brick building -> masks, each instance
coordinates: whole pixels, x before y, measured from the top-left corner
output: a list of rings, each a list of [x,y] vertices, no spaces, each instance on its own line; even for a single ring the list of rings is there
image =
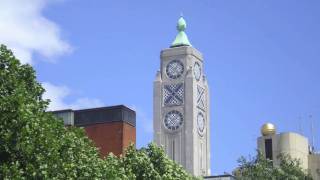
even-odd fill
[[[66,126],[72,126],[83,127],[87,135],[94,143],[99,149],[102,157],[106,156],[111,152],[116,155],[122,154],[127,147],[132,143],[136,144],[136,113],[132,110],[127,107],[122,105],[117,105],[119,106],[114,106],[97,108],[77,110],[68,109],[56,111],[51,112],[57,117],[62,118]]]

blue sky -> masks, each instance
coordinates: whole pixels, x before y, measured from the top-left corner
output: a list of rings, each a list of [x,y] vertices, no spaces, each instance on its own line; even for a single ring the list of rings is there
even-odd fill
[[[152,140],[152,105],[153,81],[160,64],[159,56],[161,49],[168,48],[176,35],[175,25],[182,11],[188,25],[186,32],[193,46],[203,53],[206,73],[211,90],[211,151],[212,174],[219,174],[232,171],[237,165],[236,160],[242,155],[255,154],[256,139],[260,134],[260,126],[267,121],[274,123],[280,132],[289,131],[302,132],[305,136],[311,137],[309,115],[313,116],[315,126],[316,148],[320,149],[320,82],[320,61],[320,1],[314,0],[303,1],[299,0],[235,0],[141,1],[120,0],[116,1],[98,1],[54,0],[50,1],[32,0],[27,2],[0,0],[0,43],[8,44],[22,61],[32,63],[37,72],[39,81],[43,82],[48,92],[45,96],[52,99],[51,109],[68,108],[82,108],[98,106],[124,104],[137,110],[137,143],[140,148]]]

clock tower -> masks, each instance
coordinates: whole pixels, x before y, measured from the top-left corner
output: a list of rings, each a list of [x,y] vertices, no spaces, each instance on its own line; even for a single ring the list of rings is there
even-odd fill
[[[185,32],[186,27],[186,23],[182,16],[179,18],[177,26],[178,33],[170,48],[161,51],[160,69],[157,73],[154,83],[154,99],[153,103],[154,117],[153,123],[154,129],[154,140],[158,145],[162,146],[169,157],[186,168],[187,171],[196,176],[206,175],[210,175],[210,121],[209,90],[207,81],[203,69],[203,58],[199,51],[192,47]]]

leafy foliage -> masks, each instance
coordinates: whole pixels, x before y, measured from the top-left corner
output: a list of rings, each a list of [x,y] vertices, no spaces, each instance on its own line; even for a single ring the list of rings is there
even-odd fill
[[[0,46],[0,179],[120,179],[193,179],[182,167],[175,163],[167,157],[162,149],[151,144],[146,148],[136,150],[134,146],[129,147],[124,156],[118,157],[111,154],[104,159],[101,159],[97,150],[81,128],[73,127],[64,127],[63,122],[55,117],[50,113],[46,112],[48,101],[41,99],[44,91],[41,85],[36,79],[35,72],[31,66],[27,64],[20,64],[19,60],[15,58],[12,52],[3,45]]]
[[[49,101],[42,100],[42,95],[44,90],[36,80],[35,72],[31,66],[27,64],[21,64],[5,46],[1,45],[0,50],[0,149],[0,156],[1,160],[0,167],[0,178],[15,179],[17,176],[20,179],[41,179],[56,178],[61,179],[65,177],[73,178],[80,177],[87,177],[98,178],[102,176],[102,169],[100,168],[103,162],[99,157],[96,149],[80,128],[65,128],[62,121],[56,118],[50,113],[45,112]]]
[[[285,154],[282,154],[277,157],[279,161],[279,166],[274,166],[271,160],[265,158],[262,154],[258,152],[258,155],[248,160],[242,156],[238,161],[240,166],[232,173],[240,180],[257,180],[255,179],[264,180],[284,180],[282,179],[291,180],[312,180],[312,177],[303,170],[300,165],[301,165],[300,161],[296,159],[293,159],[289,156]]]
[[[133,173],[132,177],[139,179],[169,179],[174,180],[174,179],[178,180],[183,179],[198,179],[193,177],[185,171],[181,165],[179,165],[167,157],[162,148],[157,147],[154,143],[150,143],[147,148],[142,148],[139,150],[135,150],[134,146],[130,146],[127,150],[125,156],[119,159],[122,162],[126,172],[130,172]]]

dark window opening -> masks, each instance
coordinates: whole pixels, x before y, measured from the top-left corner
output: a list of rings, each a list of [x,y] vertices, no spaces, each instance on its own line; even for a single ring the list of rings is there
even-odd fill
[[[266,159],[273,160],[272,145],[272,139],[265,139],[265,151]]]
[[[175,160],[175,141],[173,139],[172,144],[172,159]]]

